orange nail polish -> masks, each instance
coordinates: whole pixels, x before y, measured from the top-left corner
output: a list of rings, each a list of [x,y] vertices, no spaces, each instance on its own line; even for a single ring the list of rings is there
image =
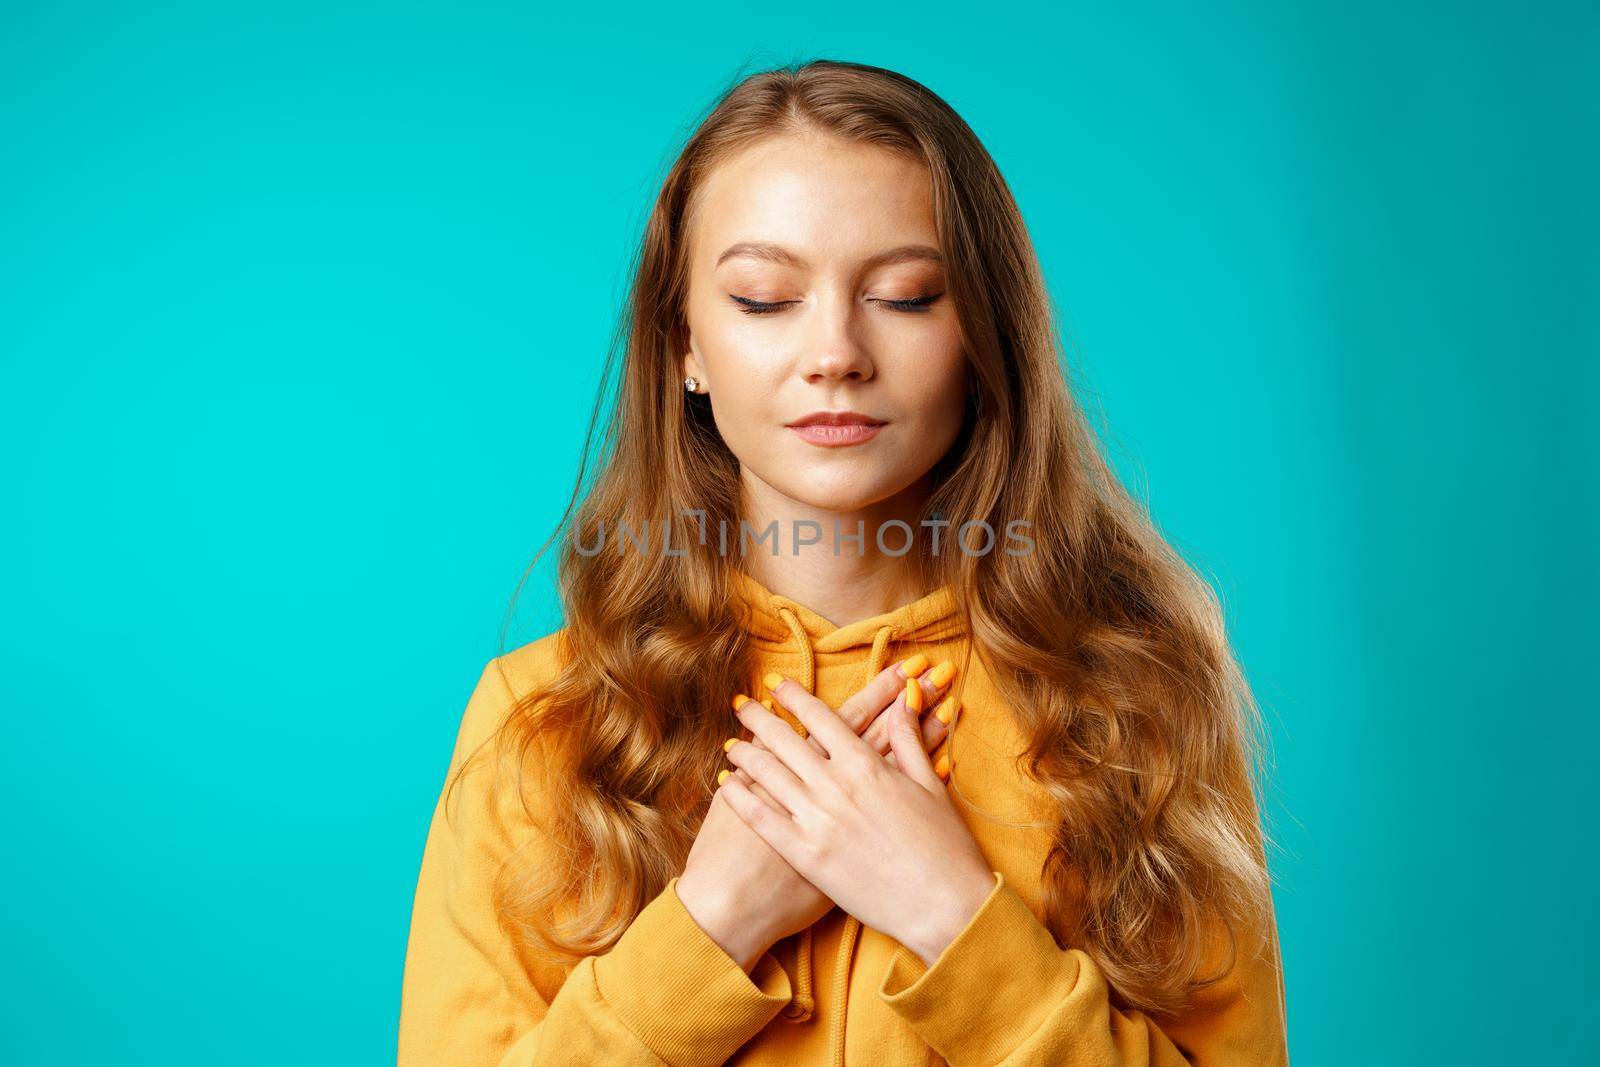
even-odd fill
[[[955,674],[956,669],[953,663],[946,659],[934,668],[928,679],[936,686],[941,687],[947,684]]]
[[[914,655],[902,663],[901,668],[909,678],[916,678],[927,668],[929,661],[925,655],[919,653]]]
[[[734,745],[738,743],[739,739],[737,738],[730,738],[724,743],[723,748],[725,752],[729,752]]]
[[[722,769],[717,776],[717,784],[720,786],[732,772],[728,769]]]
[[[732,699],[732,707],[736,712],[743,704],[752,698],[742,693],[735,695]]]
[[[772,691],[781,685],[784,680],[782,676],[775,672],[770,672],[765,675],[763,680],[764,684],[769,691]]]
[[[950,762],[948,754],[944,754],[939,757],[934,767],[934,772],[942,779],[947,778],[950,772]]]
[[[951,719],[952,711],[952,700],[947,699],[939,704],[935,714],[938,721],[948,725]]]
[[[914,678],[907,681],[905,691],[905,704],[913,714],[920,714],[923,709],[923,696],[920,683]]]

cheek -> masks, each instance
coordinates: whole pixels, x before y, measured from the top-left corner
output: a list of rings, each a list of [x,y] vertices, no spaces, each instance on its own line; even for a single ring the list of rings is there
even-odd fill
[[[940,334],[929,338],[923,343],[900,352],[892,370],[902,410],[915,413],[919,421],[927,421],[963,410],[968,382],[967,361],[958,337]]]
[[[712,328],[699,334],[701,353],[711,374],[713,385],[720,390],[754,395],[759,392],[769,393],[779,369],[779,361],[774,358],[774,336],[770,326],[763,330],[748,322],[738,321],[747,317],[734,313],[716,322]]]
[[[711,405],[717,428],[731,449],[742,458],[747,453],[769,447],[770,431],[766,430],[774,421],[773,401],[778,385],[770,362],[744,357],[736,345],[703,352],[711,380]]]
[[[915,424],[915,450],[919,456],[940,456],[958,436],[967,408],[967,362],[956,341],[951,348],[932,359],[922,358],[910,363],[900,376],[909,389],[903,396],[903,404]]]
[[[926,408],[928,423],[925,438],[928,453],[936,457],[943,454],[959,435],[963,421],[967,414],[967,404],[964,372],[952,376],[936,397],[930,399]]]

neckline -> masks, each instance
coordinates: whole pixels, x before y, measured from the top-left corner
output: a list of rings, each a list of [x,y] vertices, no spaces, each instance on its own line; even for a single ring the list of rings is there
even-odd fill
[[[834,624],[812,608],[793,598],[776,594],[745,572],[736,570],[732,575],[737,591],[765,617],[768,624],[761,627],[760,635],[783,641],[788,639],[790,632],[778,614],[779,607],[791,610],[819,652],[836,651],[861,645],[871,645],[879,631],[886,626],[891,627],[897,638],[913,637],[927,639],[949,636],[965,629],[953,588],[946,584],[915,600],[872,616],[841,625]]]

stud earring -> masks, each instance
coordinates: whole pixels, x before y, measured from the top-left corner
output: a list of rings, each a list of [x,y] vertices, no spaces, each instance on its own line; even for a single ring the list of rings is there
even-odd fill
[[[697,393],[699,389],[699,383],[696,378],[691,376],[684,379],[684,385],[686,390],[691,393]]]

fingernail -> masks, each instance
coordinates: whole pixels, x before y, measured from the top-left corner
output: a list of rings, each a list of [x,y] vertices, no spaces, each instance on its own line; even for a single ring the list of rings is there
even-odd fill
[[[738,711],[742,704],[750,700],[750,697],[742,693],[735,695],[732,699],[732,707],[734,711]]]
[[[934,769],[935,773],[942,779],[948,778],[950,770],[950,761],[947,753],[940,756],[935,764]]]
[[[731,738],[724,742],[723,748],[725,752],[729,752],[734,745],[738,743],[739,739],[737,738]]]
[[[939,722],[946,724],[950,723],[952,709],[953,699],[947,699],[939,704],[935,712],[936,717]]]
[[[769,698],[763,700],[759,702],[768,710],[773,711],[774,709],[773,701]]]
[[[947,684],[955,673],[956,669],[953,663],[947,659],[937,665],[929,676],[929,680],[937,687],[941,687]]]
[[[717,782],[720,787],[728,776],[732,773],[729,769],[722,769],[717,776]]]
[[[768,672],[763,679],[764,684],[769,691],[773,691],[782,684],[784,678],[776,672]]]
[[[914,678],[907,681],[905,691],[905,703],[909,710],[916,714],[920,714],[923,709],[923,696],[920,683]]]
[[[929,661],[925,655],[919,653],[914,655],[902,663],[901,668],[908,678],[918,677],[927,668]]]

